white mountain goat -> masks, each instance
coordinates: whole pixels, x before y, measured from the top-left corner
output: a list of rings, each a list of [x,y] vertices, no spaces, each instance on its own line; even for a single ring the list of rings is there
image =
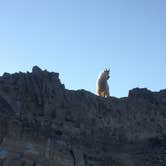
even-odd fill
[[[97,95],[104,97],[109,97],[109,87],[107,81],[108,80],[110,76],[109,77],[110,68],[108,71],[107,69],[105,70],[99,74],[96,84],[96,87]]]

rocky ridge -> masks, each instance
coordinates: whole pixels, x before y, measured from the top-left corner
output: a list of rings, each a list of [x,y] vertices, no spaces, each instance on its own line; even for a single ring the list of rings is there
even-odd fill
[[[118,99],[113,97],[106,98],[102,98],[84,90],[80,90],[74,91],[65,89],[64,85],[60,82],[58,73],[43,71],[38,66],[34,66],[32,72],[11,74],[5,73],[0,79],[0,166],[166,166],[166,90],[162,90],[158,92],[152,92],[146,88],[142,89],[136,88],[130,91],[128,97]]]

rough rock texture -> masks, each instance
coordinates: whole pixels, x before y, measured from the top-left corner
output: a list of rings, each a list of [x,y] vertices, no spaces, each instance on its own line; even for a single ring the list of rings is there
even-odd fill
[[[58,73],[43,71],[35,65],[31,73],[19,73],[11,74],[5,73],[0,79],[0,166],[166,166],[166,89],[159,92],[152,92],[146,89],[134,89],[130,91],[128,97],[119,99],[111,97],[109,98],[102,98],[84,90],[73,91],[67,90],[60,82]]]

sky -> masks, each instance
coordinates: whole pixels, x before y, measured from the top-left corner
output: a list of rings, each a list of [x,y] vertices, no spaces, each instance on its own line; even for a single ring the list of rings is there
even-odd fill
[[[60,73],[60,79],[67,89],[71,89],[75,90],[82,89],[95,93],[96,85],[96,80],[100,72],[106,68],[110,68],[110,78],[108,82],[110,89],[110,95],[117,97],[124,97],[128,95],[128,91],[136,87],[143,88],[147,88],[153,91],[158,91],[166,88],[166,9],[166,0],[4,0],[0,0],[0,76],[5,72],[13,73],[21,71],[25,72],[31,70],[33,66],[37,65],[41,68]]]

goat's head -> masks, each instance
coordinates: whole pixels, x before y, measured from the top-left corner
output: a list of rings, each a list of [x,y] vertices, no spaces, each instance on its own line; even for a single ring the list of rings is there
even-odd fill
[[[105,69],[104,72],[105,77],[107,80],[111,77],[109,75],[110,73],[110,68],[109,70]]]

